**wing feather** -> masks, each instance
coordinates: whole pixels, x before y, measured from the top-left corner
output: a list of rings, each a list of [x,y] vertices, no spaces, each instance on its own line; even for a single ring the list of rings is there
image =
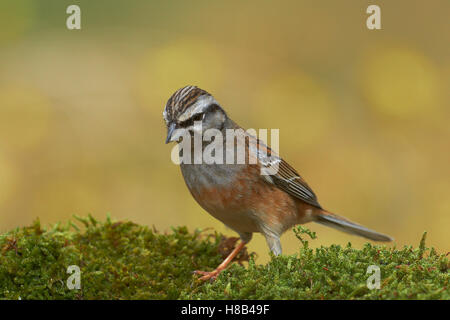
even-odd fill
[[[284,160],[275,154],[272,149],[255,137],[249,135],[250,139],[249,149],[251,153],[256,154],[258,162],[265,171],[266,175],[262,175],[265,181],[273,184],[280,189],[292,196],[320,209],[322,209],[315,194],[303,178],[299,175],[297,171]],[[252,140],[254,144],[253,148],[251,144]]]
[[[292,196],[304,201],[307,203],[319,208],[322,209],[315,194],[305,181],[287,162],[280,158],[279,167],[277,172],[271,176],[276,186],[285,191]]]

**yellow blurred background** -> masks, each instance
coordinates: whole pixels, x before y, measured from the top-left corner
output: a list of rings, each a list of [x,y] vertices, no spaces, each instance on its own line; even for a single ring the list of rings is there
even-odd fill
[[[445,252],[449,250],[450,202],[450,37],[450,1],[253,1],[70,1],[0,0],[0,232],[28,224],[38,216],[44,224],[69,220],[73,214],[94,216],[103,220],[108,212],[115,219],[127,219],[165,231],[176,225],[187,225],[190,229],[210,227],[230,235],[234,234],[200,208],[193,200],[184,184],[180,171],[170,160],[172,146],[163,144],[167,132],[161,115],[166,102],[175,89],[191,83],[212,93],[233,119],[245,128],[280,128],[280,154],[299,171],[317,193],[321,204],[327,209],[394,237],[397,245],[417,244],[423,231],[429,231],[428,243]],[[365,241],[321,226],[309,224],[319,237],[312,245],[346,244],[349,240],[359,248]],[[65,9],[73,3],[81,7],[81,30],[67,30]],[[380,4],[382,30],[368,30],[366,8],[371,4]],[[268,249],[262,236],[256,234],[248,249],[258,252],[260,263],[268,260]],[[282,238],[284,253],[296,253],[299,243],[290,230]]]

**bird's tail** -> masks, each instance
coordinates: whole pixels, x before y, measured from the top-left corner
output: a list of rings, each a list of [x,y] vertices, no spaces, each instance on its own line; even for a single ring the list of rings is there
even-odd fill
[[[324,211],[322,211],[316,218],[315,222],[323,225],[337,229],[344,232],[360,236],[371,240],[378,241],[388,242],[393,240],[393,238],[383,234],[376,232],[365,227],[348,220],[340,216]]]

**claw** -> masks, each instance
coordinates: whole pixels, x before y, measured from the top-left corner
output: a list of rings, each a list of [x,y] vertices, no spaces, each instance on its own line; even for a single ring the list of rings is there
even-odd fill
[[[203,276],[199,278],[200,281],[204,281],[209,280],[214,281],[220,273],[221,272],[226,269],[228,265],[234,258],[245,245],[245,242],[242,241],[228,256],[216,269],[210,272],[200,271],[197,270],[192,273],[196,274],[201,275]]]
[[[210,272],[204,271],[197,271],[199,270],[194,271],[194,274],[201,275],[203,276],[199,278],[200,281],[204,281],[209,280],[214,281],[220,273],[223,270],[217,270],[217,269],[215,270]]]

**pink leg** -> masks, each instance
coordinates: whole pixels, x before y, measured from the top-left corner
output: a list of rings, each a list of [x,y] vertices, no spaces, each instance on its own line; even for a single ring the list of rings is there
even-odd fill
[[[195,274],[203,275],[198,279],[203,281],[208,280],[210,279],[215,280],[218,275],[223,271],[242,249],[245,246],[245,242],[240,241],[242,242],[235,248],[233,250],[227,257],[215,270],[210,272],[200,271],[194,271]]]

